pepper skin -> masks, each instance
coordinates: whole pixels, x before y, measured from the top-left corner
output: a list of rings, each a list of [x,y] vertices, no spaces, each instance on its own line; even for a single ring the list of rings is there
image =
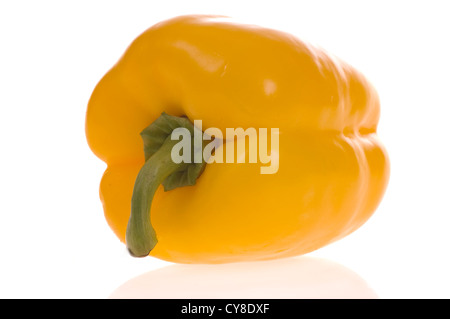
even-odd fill
[[[176,116],[187,116],[191,121],[202,120],[203,128],[215,127],[225,132],[227,128],[279,128],[279,170],[274,174],[260,174],[260,166],[252,163],[209,163],[194,186],[182,187],[166,192],[160,186],[153,199],[151,220],[159,241],[149,255],[168,261],[182,263],[220,263],[271,259],[305,254],[331,243],[353,232],[366,222],[379,205],[387,186],[389,175],[389,162],[387,154],[376,134],[380,111],[378,94],[362,74],[341,60],[286,33],[251,25],[238,24],[227,18],[211,16],[182,16],[162,22],[148,29],[131,44],[118,62],[98,83],[89,101],[86,119],[86,134],[90,149],[108,165],[100,184],[100,195],[107,223],[123,243],[130,214],[130,203],[137,174],[145,162],[140,132],[164,112]]]

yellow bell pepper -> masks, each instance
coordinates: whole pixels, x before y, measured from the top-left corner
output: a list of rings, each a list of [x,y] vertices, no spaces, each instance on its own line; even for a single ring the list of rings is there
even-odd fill
[[[215,127],[225,132],[227,128],[279,128],[278,169],[274,174],[261,174],[259,165],[252,163],[207,163],[194,185],[165,191],[162,186],[154,188],[154,196],[141,194],[151,210],[142,222],[153,241],[152,247],[142,254],[178,263],[219,263],[270,259],[305,254],[335,241],[353,232],[366,222],[379,205],[386,188],[389,176],[389,162],[387,153],[375,134],[380,112],[378,94],[362,74],[341,60],[286,33],[256,26],[235,23],[227,18],[211,16],[182,16],[162,22],[148,29],[133,42],[119,61],[98,83],[89,102],[86,117],[86,134],[90,149],[108,165],[100,184],[100,196],[108,224],[122,242],[127,243],[127,227],[132,223],[140,227],[130,216],[133,196],[149,181],[138,183],[137,178],[146,161],[141,133],[164,114],[188,120],[202,120],[203,129]],[[229,141],[224,139],[218,148],[225,147]],[[237,150],[237,157],[249,150]]]

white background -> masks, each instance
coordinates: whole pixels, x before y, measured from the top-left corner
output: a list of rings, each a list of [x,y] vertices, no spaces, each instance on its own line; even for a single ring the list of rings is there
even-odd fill
[[[450,298],[450,255],[449,153],[450,81],[449,9],[444,1],[242,1],[2,1],[0,5],[0,215],[0,297],[9,298],[188,297],[311,297]],[[392,172],[387,192],[377,212],[362,228],[344,239],[308,255],[286,261],[213,267],[173,265],[153,258],[135,259],[128,255],[106,224],[98,194],[98,187],[105,165],[90,152],[84,136],[84,120],[87,102],[96,83],[117,60],[132,40],[148,27],[164,19],[189,13],[223,14],[248,22],[284,30],[322,47],[345,60],[363,72],[377,88],[382,101],[382,114],[378,130],[391,158]]]

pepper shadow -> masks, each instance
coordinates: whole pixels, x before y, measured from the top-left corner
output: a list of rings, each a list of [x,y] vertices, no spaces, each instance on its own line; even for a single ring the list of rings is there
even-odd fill
[[[302,256],[298,257],[269,261],[212,265],[193,265],[177,264],[168,266],[142,274],[126,282],[119,287],[110,295],[109,299],[377,299],[377,295],[369,285],[361,277],[351,270],[337,263],[325,259]]]

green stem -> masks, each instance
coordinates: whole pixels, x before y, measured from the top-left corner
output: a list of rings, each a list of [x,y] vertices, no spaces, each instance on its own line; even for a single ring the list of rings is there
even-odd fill
[[[126,245],[131,255],[137,257],[143,257],[148,255],[158,242],[156,232],[152,226],[150,214],[153,198],[161,183],[165,191],[170,191],[179,187],[193,186],[205,168],[206,162],[202,155],[207,142],[203,141],[201,135],[187,117],[179,117],[162,113],[158,118],[140,133],[144,143],[144,153],[146,162],[141,169],[136,179],[131,202],[131,213],[126,232]],[[182,142],[182,153],[187,152],[192,155],[190,163],[175,163],[172,158],[172,150],[179,141],[172,139],[172,132],[178,128],[189,131],[187,140]],[[199,157],[203,160],[199,163],[194,160]]]
[[[128,250],[132,256],[139,257],[147,256],[157,243],[156,233],[151,224],[150,212],[153,198],[156,191],[166,178],[174,173],[185,169],[190,164],[182,163],[177,164],[172,161],[171,154],[172,148],[179,141],[171,140],[169,136],[162,145],[147,161],[143,166],[140,171],[135,182],[131,205],[131,213],[126,233],[126,242]]]

